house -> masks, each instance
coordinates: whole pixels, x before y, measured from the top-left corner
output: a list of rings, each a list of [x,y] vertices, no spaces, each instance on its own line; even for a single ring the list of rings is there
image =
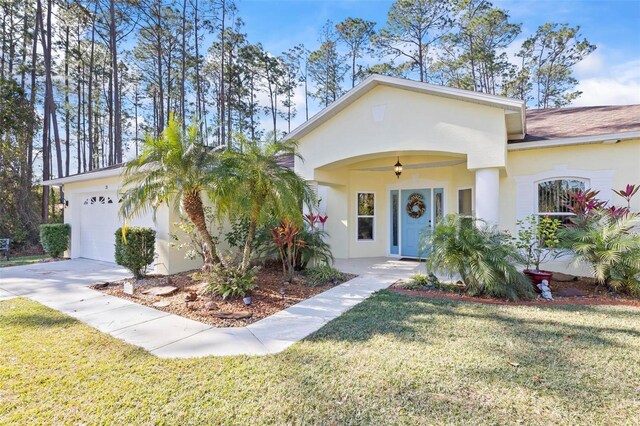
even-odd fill
[[[419,255],[418,238],[420,230],[437,222],[444,214],[455,213],[478,217],[512,232],[516,232],[516,221],[530,214],[543,214],[565,219],[569,215],[562,197],[567,190],[592,188],[600,191],[601,198],[607,200],[615,196],[610,188],[621,188],[628,183],[640,183],[640,105],[527,110],[523,101],[374,74],[292,132],[289,137],[297,139],[303,161],[295,160],[293,168],[315,187],[320,199],[318,213],[329,216],[325,226],[335,258],[380,257],[414,258]],[[64,185],[69,204],[64,219],[72,225],[71,257],[86,257],[113,261],[113,233],[120,224],[117,215],[117,192],[120,186],[120,169],[112,168],[49,181],[48,185]],[[174,232],[178,214],[162,206],[155,221],[149,216],[136,219],[132,224],[152,225],[158,230],[158,272],[175,272],[197,266],[185,260],[183,254],[169,247],[169,234]],[[566,259],[547,266],[552,270],[569,271]],[[640,210],[637,198],[633,209]]]

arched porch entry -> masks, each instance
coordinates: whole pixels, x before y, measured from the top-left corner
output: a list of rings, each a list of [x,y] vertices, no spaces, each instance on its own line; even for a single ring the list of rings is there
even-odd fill
[[[337,258],[373,257],[383,256],[416,258],[426,253],[421,253],[419,236],[425,228],[434,226],[445,214],[456,213],[478,216],[480,211],[486,220],[498,222],[499,198],[499,170],[468,170],[466,156],[461,154],[429,151],[396,151],[392,153],[379,153],[345,159],[314,169],[314,179],[310,180],[318,192],[319,202],[316,213],[329,218],[324,225],[334,254]],[[403,166],[400,177],[395,176],[394,165],[399,160]]]

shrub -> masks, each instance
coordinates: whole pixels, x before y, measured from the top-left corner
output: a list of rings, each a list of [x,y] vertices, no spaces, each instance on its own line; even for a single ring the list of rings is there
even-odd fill
[[[213,270],[206,277],[206,286],[204,292],[208,294],[214,294],[226,299],[246,296],[256,286],[255,282],[258,270],[257,268],[251,268],[244,275],[238,267],[230,267],[226,268],[219,264],[213,266]]]
[[[515,266],[523,261],[509,234],[504,233],[478,220],[472,220],[455,215],[448,215],[432,229],[428,228],[421,236],[422,252],[428,250],[427,267],[433,271],[440,271],[452,275],[459,274],[465,286],[465,291],[471,295],[484,295],[513,300],[533,298],[533,289],[529,280]]]
[[[635,296],[640,296],[640,234],[634,232],[634,228],[640,221],[640,215],[631,213],[615,219],[605,210],[591,212],[588,220],[582,221],[579,226],[573,226],[567,227],[561,231],[562,238],[568,242],[575,255],[574,263],[586,263],[590,265],[592,275],[600,284],[604,284],[612,289]]]
[[[43,248],[47,254],[55,258],[60,257],[69,247],[71,228],[69,224],[56,223],[54,224],[46,224],[40,225],[40,240]]]
[[[308,283],[312,286],[326,284],[330,282],[334,282],[340,281],[344,279],[344,274],[327,264],[322,264],[322,265],[310,267],[305,270],[305,274],[308,279]]]
[[[613,191],[627,202],[625,207],[611,205],[597,198],[598,191],[587,190],[569,193],[569,208],[576,215],[571,218],[571,224],[561,229],[559,233],[562,245],[572,250],[575,256],[574,262],[590,264],[592,275],[597,281],[613,290],[629,294],[636,297],[640,297],[640,235],[637,228],[640,223],[640,213],[631,210],[631,200],[638,192],[640,187],[628,185],[623,189]]]
[[[526,269],[530,269],[531,266],[535,267],[535,271],[540,271],[540,264],[549,260],[554,259],[559,255],[558,247],[560,243],[558,236],[558,230],[560,229],[561,223],[558,219],[546,217],[540,217],[537,215],[529,215],[525,219],[516,221],[519,228],[517,235],[516,247],[523,251],[526,261]]]
[[[297,262],[296,269],[305,269],[310,262],[314,261],[319,263],[328,265],[333,264],[334,260],[330,246],[325,240],[328,235],[326,232],[318,229],[303,229],[300,235],[300,237],[304,242],[299,251],[299,258]]]
[[[409,290],[419,290],[426,289],[429,285],[429,276],[425,274],[420,273],[416,273],[411,276],[409,281],[402,284],[402,288]]]
[[[118,229],[115,233],[115,259],[117,264],[125,267],[132,272],[136,279],[143,277],[146,272],[146,267],[153,262],[155,251],[155,231],[149,228],[139,227],[125,227]]]
[[[286,221],[281,223],[273,223],[258,230],[254,246],[257,254],[262,260],[277,259],[282,260],[283,248],[285,255],[289,247],[290,242],[293,244],[295,253],[293,260],[292,268],[297,271],[304,270],[311,263],[317,262],[317,264],[333,264],[334,260],[330,246],[325,240],[328,235],[326,232],[317,228],[311,229],[307,226],[299,226],[294,224],[295,230],[295,235],[289,235],[290,238],[281,238],[286,235],[285,230],[293,226]]]

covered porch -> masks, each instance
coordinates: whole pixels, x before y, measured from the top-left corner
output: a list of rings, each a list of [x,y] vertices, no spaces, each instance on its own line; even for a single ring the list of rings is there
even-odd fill
[[[469,170],[466,155],[442,152],[399,151],[392,153],[378,153],[346,159],[319,167],[314,170],[315,179],[310,181],[317,191],[319,204],[315,213],[328,218],[324,225],[334,256],[339,259],[380,257],[401,258],[417,258],[423,256],[420,244],[420,233],[432,226],[445,215],[452,213],[480,217],[489,222],[497,224],[499,219],[499,190],[500,168]],[[402,165],[400,171],[393,168],[398,162]]]

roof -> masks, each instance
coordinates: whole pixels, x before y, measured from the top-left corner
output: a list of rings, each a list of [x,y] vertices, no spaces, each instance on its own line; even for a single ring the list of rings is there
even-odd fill
[[[640,104],[634,105],[595,106],[549,109],[534,109],[526,111],[526,134],[523,140],[509,142],[528,142],[614,134],[640,131]]]
[[[57,186],[75,182],[79,182],[111,177],[121,175],[123,164],[117,164],[102,168],[60,178],[48,180],[43,182],[43,185],[52,186]],[[283,155],[277,158],[277,162],[280,166],[293,169],[294,165],[294,155]]]
[[[57,186],[69,183],[85,181],[116,176],[121,175],[123,164],[116,164],[109,166],[69,176],[43,181],[42,184],[46,186]]]
[[[374,74],[364,80],[338,99],[292,131],[287,137],[297,139],[303,137],[353,103],[376,86],[382,85],[422,93],[495,107],[502,109],[508,114],[507,127],[510,136],[522,138],[524,126],[524,115],[525,103],[521,100],[460,89],[409,80],[405,79]]]

